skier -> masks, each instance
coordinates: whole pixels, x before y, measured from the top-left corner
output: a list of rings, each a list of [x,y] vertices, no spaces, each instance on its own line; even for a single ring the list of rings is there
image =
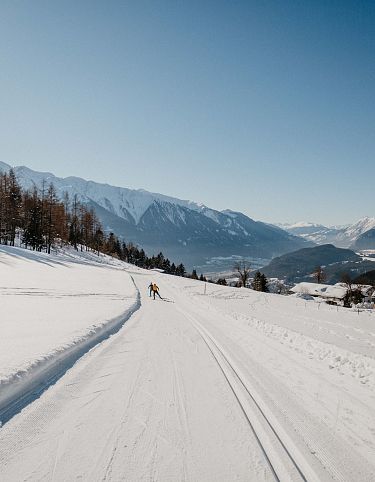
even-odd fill
[[[149,295],[151,298],[152,294],[153,288],[154,283],[152,281],[148,287],[149,291]]]
[[[161,300],[162,298],[159,293],[159,287],[155,284],[157,283],[153,283],[152,286],[153,298],[155,301],[155,297],[156,293],[158,295]]]

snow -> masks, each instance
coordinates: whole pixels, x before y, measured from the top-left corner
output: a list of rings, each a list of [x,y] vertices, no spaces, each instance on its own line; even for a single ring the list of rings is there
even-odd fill
[[[313,283],[306,282],[302,282],[294,286],[290,291],[297,293],[306,294],[314,296],[318,296],[324,298],[328,298],[343,299],[347,291],[347,288],[341,284],[332,285]]]
[[[12,383],[17,382],[18,390],[22,388],[22,383],[27,381],[32,374],[39,372],[57,356],[61,359],[67,354],[72,355],[72,349],[78,350],[89,340],[100,335],[107,329],[113,329],[115,323],[121,324],[125,312],[135,307],[137,300],[137,293],[131,278],[122,265],[102,256],[99,261],[95,254],[77,255],[72,251],[56,256],[51,256],[22,249],[0,246],[0,292],[2,311],[7,316],[2,316],[0,322],[0,402],[6,398],[8,389],[13,391]]]
[[[365,217],[363,218],[362,218],[356,223],[348,227],[345,231],[345,235],[349,238],[354,240],[355,239],[362,234],[366,232],[371,229],[375,228],[375,218],[373,217]]]
[[[217,211],[213,210],[209,208],[203,208],[201,212],[208,218],[212,220],[216,223],[219,223],[219,219],[220,213]]]
[[[323,244],[330,243],[335,245],[338,247],[344,247],[349,248],[356,240],[360,235],[375,227],[375,217],[363,217],[360,220],[353,224],[340,226],[331,226],[327,227],[319,224],[303,221],[291,224],[276,224],[280,227],[293,234],[300,236],[317,244]]]
[[[344,308],[315,303],[294,297],[260,293],[248,289],[223,287],[152,271],[152,280],[158,284],[163,300],[153,300],[147,295],[151,272],[103,258],[101,266],[92,259],[68,253],[54,257],[30,254],[22,256],[19,250],[5,248],[1,253],[1,269],[7,269],[7,277],[2,277],[2,288],[14,290],[0,296],[14,322],[5,322],[0,331],[13,343],[6,356],[1,349],[0,369],[8,374],[24,365],[24,359],[33,359],[31,343],[18,343],[16,338],[32,333],[37,353],[55,353],[53,347],[63,346],[75,337],[75,326],[82,335],[91,326],[120,315],[140,298],[137,309],[117,332],[88,351],[51,387],[6,423],[0,431],[0,471],[3,480],[55,480],[115,481],[122,480],[249,481],[278,480],[348,481],[375,480],[375,311],[354,312]],[[85,294],[96,293],[100,301],[96,302],[93,296],[75,296],[76,292]],[[51,318],[55,328],[44,333]],[[31,287],[44,293],[33,297]],[[41,330],[39,317],[45,320]]]
[[[338,300],[342,300],[345,296],[347,292],[347,286],[343,283],[337,283],[334,285],[322,284],[306,282],[302,282],[295,285],[290,291],[291,291],[297,294],[314,296],[325,299]],[[371,298],[374,290],[371,285],[359,285],[353,284],[352,287],[353,290],[359,289],[364,296]]]
[[[30,188],[35,184],[40,187],[45,180],[46,184],[53,183],[57,192],[61,197],[64,192],[68,192],[71,197],[77,195],[84,201],[92,200],[113,213],[122,218],[124,217],[124,208],[131,216],[137,225],[143,215],[154,202],[167,203],[188,208],[200,212],[205,212],[206,206],[187,200],[181,200],[173,197],[146,191],[142,189],[136,190],[99,183],[92,181],[87,181],[81,178],[72,176],[64,178],[60,178],[50,173],[39,172],[30,169],[24,166],[13,167],[19,181],[24,188]],[[11,166],[0,162],[0,170],[5,171],[9,170]],[[182,213],[179,214],[183,220]]]
[[[171,223],[177,225],[186,224],[186,215],[183,209],[182,210],[180,206],[173,207],[170,203],[159,203],[163,206],[164,210],[164,213]]]
[[[52,182],[60,199],[66,191],[70,197],[77,196],[80,201],[85,202],[93,201],[113,214],[134,223],[139,224],[144,214],[154,203],[163,207],[163,211],[172,224],[179,226],[187,224],[186,212],[183,208],[198,212],[216,223],[219,227],[230,228],[230,234],[238,236],[239,232],[248,237],[248,232],[236,220],[239,214],[229,210],[220,212],[207,207],[203,203],[198,203],[140,189],[136,190],[99,183],[72,176],[64,178],[59,178],[51,173],[34,171],[24,166],[13,167],[21,186],[28,189],[36,185],[41,188],[43,181],[47,187]],[[7,171],[11,166],[0,162],[0,170]]]
[[[284,226],[290,229],[297,228],[325,228],[323,225],[309,222],[304,221],[300,221],[293,224],[285,224],[280,226]]]

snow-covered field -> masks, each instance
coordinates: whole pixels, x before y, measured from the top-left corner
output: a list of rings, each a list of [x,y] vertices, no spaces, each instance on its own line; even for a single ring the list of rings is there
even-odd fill
[[[142,270],[103,258],[100,266],[91,255],[72,255],[46,256],[10,248],[0,248],[1,290],[0,380],[7,381],[23,370],[26,379],[30,366],[80,343],[82,357],[55,383],[38,398],[9,420],[0,430],[0,475],[4,481],[36,480],[132,481],[259,481],[263,480],[358,481],[375,481],[375,311],[356,312],[300,299],[219,286]],[[82,339],[116,319],[121,328],[85,354]],[[149,299],[147,288],[150,281],[157,281],[165,301]]]
[[[72,250],[53,256],[17,248],[0,246],[0,295],[1,301],[0,336],[0,407],[9,396],[14,396],[14,391],[24,391],[25,384],[29,384],[32,377],[37,378],[33,383],[46,376],[45,369],[58,361],[61,366],[66,357],[85,351],[87,346],[122,324],[125,318],[137,305],[137,291],[131,278],[124,268],[124,264],[104,256],[99,257],[92,253],[76,253]]]

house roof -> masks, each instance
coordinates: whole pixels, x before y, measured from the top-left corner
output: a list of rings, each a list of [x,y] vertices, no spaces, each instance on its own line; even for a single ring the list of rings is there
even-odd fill
[[[295,285],[291,290],[292,292],[297,293],[308,294],[314,296],[318,296],[324,298],[343,299],[347,291],[346,285],[342,283],[338,283],[334,285],[323,284],[304,282],[302,282]],[[352,289],[360,288],[363,295],[369,295],[373,291],[373,287],[369,285],[352,285]]]
[[[318,296],[326,298],[334,298],[341,299],[345,296],[346,292],[346,288],[342,287],[343,286],[332,285],[313,283],[305,282],[301,282],[294,286],[291,291],[295,293],[299,293],[308,294],[314,296]]]

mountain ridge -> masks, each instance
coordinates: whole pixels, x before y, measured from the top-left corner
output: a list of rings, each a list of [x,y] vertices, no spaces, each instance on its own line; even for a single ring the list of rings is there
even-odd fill
[[[291,234],[298,235],[319,245],[330,243],[342,248],[348,248],[355,245],[356,240],[365,233],[370,230],[375,228],[375,217],[364,216],[355,223],[343,226],[325,226],[321,224],[305,222],[301,222],[290,224],[279,224],[277,225]]]
[[[143,190],[136,190],[99,183],[72,176],[65,178],[59,178],[50,173],[41,173],[23,166],[13,168],[20,183],[24,188],[31,188],[35,185],[40,188],[43,182],[53,183],[60,199],[65,191],[71,196],[77,195],[80,201],[92,206],[96,210],[105,230],[114,232],[119,236],[142,246],[147,252],[154,253],[161,250],[167,255],[182,260],[189,267],[204,263],[212,257],[222,256],[228,258],[235,256],[269,259],[273,257],[312,244],[274,226],[254,220],[242,213],[229,210],[219,211],[197,203]],[[0,169],[9,170],[11,166],[2,163]]]

